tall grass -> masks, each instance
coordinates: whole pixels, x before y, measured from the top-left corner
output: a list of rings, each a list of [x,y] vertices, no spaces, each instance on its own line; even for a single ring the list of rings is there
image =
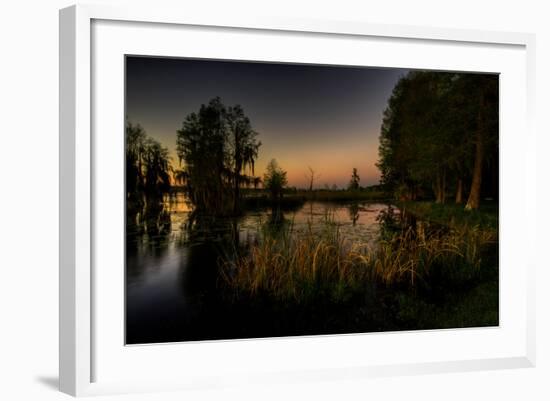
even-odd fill
[[[496,240],[494,231],[465,227],[447,230],[429,231],[420,226],[409,228],[387,235],[376,244],[347,239],[341,235],[337,224],[327,220],[321,230],[314,231],[311,225],[304,233],[295,232],[292,225],[276,235],[265,232],[261,234],[262,239],[245,253],[224,262],[222,268],[222,279],[236,294],[252,296],[265,295],[282,300],[292,300],[299,303],[321,296],[330,298],[335,301],[341,301],[352,295],[365,290],[376,283],[388,286],[403,286],[414,287],[425,282],[435,273],[456,277],[476,274],[483,265],[483,248]]]

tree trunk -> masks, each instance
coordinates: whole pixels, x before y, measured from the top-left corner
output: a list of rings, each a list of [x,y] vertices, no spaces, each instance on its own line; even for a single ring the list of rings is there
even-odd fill
[[[436,203],[441,203],[441,204],[445,203],[445,192],[446,194],[445,187],[446,183],[444,182],[446,181],[445,172],[441,173],[438,173],[436,177],[435,191],[436,195]]]
[[[240,175],[242,167],[242,162],[241,153],[242,151],[240,146],[241,142],[240,132],[235,126],[234,131],[235,160],[234,179],[234,197],[233,212],[236,216],[239,212],[240,188]]]
[[[411,184],[410,195],[410,200],[415,201],[417,199],[417,195],[418,191],[417,186],[413,184],[412,186]]]
[[[475,159],[474,164],[473,176],[468,200],[464,210],[475,210],[479,208],[481,194],[482,172],[484,152],[483,139],[483,132],[482,119],[481,106],[478,116],[478,125],[476,135]]]
[[[233,209],[235,215],[239,212],[239,208],[240,188],[239,176],[237,172],[235,175],[234,184],[234,202]]]
[[[462,203],[463,201],[463,182],[461,178],[459,178],[457,182],[457,190],[455,199],[455,203],[458,204]]]
[[[440,203],[445,203],[446,197],[446,170],[443,170],[442,176],[441,181],[442,179],[441,186]]]

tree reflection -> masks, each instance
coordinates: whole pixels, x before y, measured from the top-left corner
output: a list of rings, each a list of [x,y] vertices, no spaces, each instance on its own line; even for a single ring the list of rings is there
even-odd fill
[[[150,200],[142,205],[135,205],[127,207],[127,244],[128,250],[137,250],[140,245],[149,247],[154,251],[165,250],[169,242],[169,238],[172,228],[171,216],[169,210],[167,210],[162,202]]]
[[[353,203],[348,206],[348,211],[351,222],[352,220],[352,225],[355,226],[360,216],[359,213],[360,208],[358,204],[357,203]]]
[[[397,209],[391,204],[385,209],[381,210],[377,217],[377,221],[380,226],[380,237],[383,239],[390,237],[401,228],[401,220],[398,213],[396,213]]]

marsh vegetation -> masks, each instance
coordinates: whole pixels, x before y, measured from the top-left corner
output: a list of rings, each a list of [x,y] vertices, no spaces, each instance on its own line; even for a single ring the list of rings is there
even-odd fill
[[[260,172],[257,163],[262,150],[261,134],[240,105],[227,106],[218,97],[184,117],[181,128],[174,132],[177,161],[163,144],[149,136],[140,125],[127,121],[126,132],[127,277],[127,343],[136,343],[420,329],[451,328],[498,325],[498,83],[497,77],[446,73],[411,72],[397,81],[384,114],[380,136],[378,165],[381,179],[378,185],[362,185],[360,170],[351,164],[345,186],[319,184],[322,176],[313,166],[303,165],[303,186],[289,186],[289,174],[284,164],[273,158]]]

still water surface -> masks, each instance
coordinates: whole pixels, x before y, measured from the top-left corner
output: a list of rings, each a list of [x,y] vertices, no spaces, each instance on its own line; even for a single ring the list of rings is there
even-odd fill
[[[283,315],[284,311],[272,311],[271,316],[266,306],[246,306],[235,309],[226,304],[216,289],[219,265],[219,257],[228,251],[228,245],[237,243],[240,248],[257,240],[265,226],[274,220],[281,221],[280,215],[275,216],[269,208],[249,211],[237,219],[220,220],[206,225],[190,222],[190,211],[182,195],[178,195],[167,200],[156,210],[128,216],[127,235],[126,316],[127,320],[126,337],[128,344],[285,335],[304,334],[300,332],[293,332],[293,322],[290,318],[279,319],[278,312]],[[386,204],[365,202],[343,203],[319,202],[307,202],[294,210],[283,212],[284,228],[291,226],[294,233],[317,229],[324,226],[327,219],[338,225],[341,234],[350,239],[356,238],[376,244],[381,227],[381,217],[396,214],[398,210]],[[293,319],[300,320],[300,314],[310,312],[298,311]]]

